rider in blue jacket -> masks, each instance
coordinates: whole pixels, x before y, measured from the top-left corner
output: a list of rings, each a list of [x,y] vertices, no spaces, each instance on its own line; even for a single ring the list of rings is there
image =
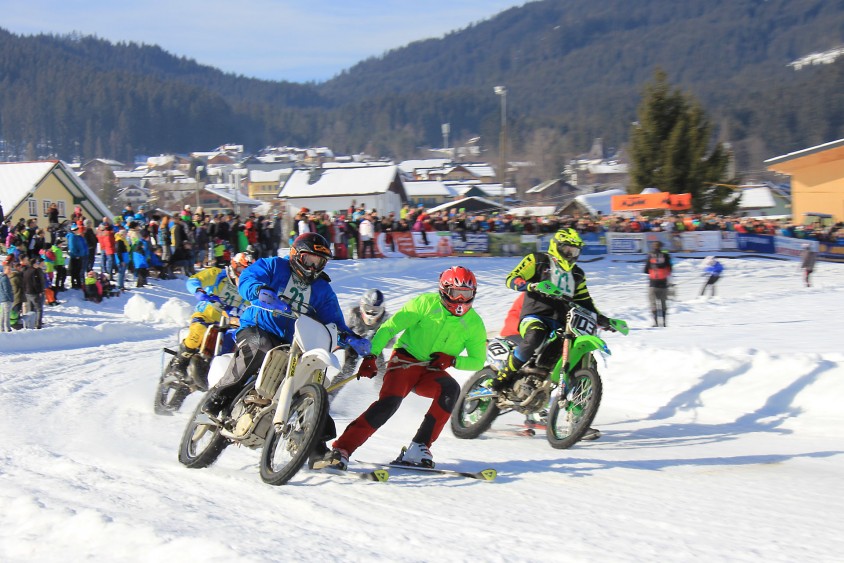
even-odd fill
[[[331,256],[328,244],[322,236],[316,233],[304,233],[295,239],[291,247],[289,257],[276,257],[260,259],[244,270],[239,279],[238,291],[243,298],[253,304],[240,316],[240,329],[236,332],[237,350],[226,372],[218,384],[209,391],[203,410],[214,417],[232,400],[250,375],[257,373],[267,353],[274,347],[291,342],[294,332],[295,319],[288,316],[273,315],[271,311],[291,312],[291,307],[302,313],[309,313],[306,303],[312,309],[309,314],[323,323],[334,323],[341,332],[348,335],[347,342],[362,355],[369,354],[369,342],[355,335],[347,326],[336,295],[330,284],[330,279],[323,270]],[[333,423],[329,420],[326,427],[327,440],[334,437]]]
[[[708,277],[701,290],[700,296],[704,296],[707,288],[711,288],[711,295],[715,297],[715,285],[720,278],[724,269],[723,265],[713,256],[706,257],[701,265],[703,269],[703,275]]]

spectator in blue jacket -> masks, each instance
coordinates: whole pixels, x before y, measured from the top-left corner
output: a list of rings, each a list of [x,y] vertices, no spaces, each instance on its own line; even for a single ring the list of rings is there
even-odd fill
[[[724,268],[722,264],[713,256],[707,256],[702,263],[703,275],[708,277],[700,293],[702,297],[705,293],[707,288],[711,286],[711,296],[715,297],[715,285],[719,279]]]
[[[76,223],[72,223],[66,238],[68,250],[68,254],[70,258],[70,267],[71,289],[84,289],[84,278],[87,271],[87,261],[89,252],[88,245],[83,236],[79,234],[79,228]]]
[[[135,270],[136,280],[136,287],[140,288],[147,284],[149,272],[149,268],[152,261],[152,249],[149,241],[150,235],[149,231],[145,228],[140,231],[140,237],[132,246],[132,258]]]

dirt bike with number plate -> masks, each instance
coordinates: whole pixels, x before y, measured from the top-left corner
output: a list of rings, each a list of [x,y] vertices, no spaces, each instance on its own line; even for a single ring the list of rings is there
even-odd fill
[[[179,343],[187,337],[188,327],[181,329],[175,347],[163,349],[161,360],[161,373],[154,397],[154,409],[157,415],[170,415],[178,411],[187,397],[195,391],[204,391],[208,389],[209,372],[213,358],[226,354],[230,359],[234,346],[234,333],[238,327],[236,318],[230,318],[224,315],[218,323],[212,323],[207,326],[197,353],[192,356],[186,370],[186,376],[181,376],[168,372],[168,356],[174,356],[178,354]]]
[[[290,313],[269,309],[273,314],[296,318],[292,343],[279,345],[268,352],[258,372],[250,375],[242,389],[231,402],[214,415],[202,411],[205,401],[201,401],[184,431],[179,453],[179,461],[189,467],[198,468],[210,466],[228,444],[236,444],[255,449],[262,448],[260,474],[263,481],[272,485],[282,485],[295,475],[307,460],[310,453],[321,438],[328,414],[328,400],[325,385],[328,367],[340,369],[339,361],[332,352],[336,346],[345,344],[345,335],[340,339],[335,323],[324,324],[312,317],[313,310],[307,304],[297,303]]]
[[[548,408],[546,432],[548,442],[554,449],[566,449],[575,444],[589,428],[598,410],[602,395],[602,382],[598,372],[594,353],[611,354],[603,339],[596,335],[599,328],[628,335],[627,322],[609,318],[607,327],[599,327],[597,314],[566,298],[570,306],[565,325],[552,332],[531,358],[517,373],[512,387],[499,392],[493,390],[490,385],[517,344],[505,338],[494,338],[488,341],[486,366],[464,383],[451,418],[451,428],[456,437],[466,439],[476,438],[487,430],[499,415],[514,411],[527,415],[535,415]],[[550,344],[557,339],[563,339],[562,356],[555,358],[546,353],[554,350]]]

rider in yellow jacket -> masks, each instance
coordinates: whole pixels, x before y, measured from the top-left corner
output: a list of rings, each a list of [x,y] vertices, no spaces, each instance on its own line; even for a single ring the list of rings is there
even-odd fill
[[[225,268],[209,267],[190,277],[186,282],[187,290],[198,299],[191,321],[188,334],[180,344],[179,352],[171,361],[167,369],[168,373],[175,375],[182,379],[187,378],[187,367],[192,357],[198,352],[207,327],[220,321],[225,313],[234,325],[238,325],[240,315],[250,305],[238,293],[238,282],[241,272],[253,262],[253,258],[247,253],[239,253],[233,257],[229,265]],[[204,391],[205,382],[196,381],[197,386]]]

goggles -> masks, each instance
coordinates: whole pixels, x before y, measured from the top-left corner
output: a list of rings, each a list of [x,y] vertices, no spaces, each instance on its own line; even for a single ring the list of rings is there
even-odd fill
[[[460,301],[465,302],[472,301],[475,295],[475,288],[457,287],[452,286],[445,289],[444,292],[449,299],[453,301]]]
[[[305,268],[322,271],[327,263],[327,258],[316,254],[300,251],[298,254],[298,260]]]
[[[384,311],[384,307],[374,306],[365,306],[361,309],[365,315],[372,317],[376,317],[381,315]]]
[[[564,258],[569,261],[573,261],[577,260],[581,253],[581,248],[575,246],[569,245],[566,245],[558,247],[559,254]]]

